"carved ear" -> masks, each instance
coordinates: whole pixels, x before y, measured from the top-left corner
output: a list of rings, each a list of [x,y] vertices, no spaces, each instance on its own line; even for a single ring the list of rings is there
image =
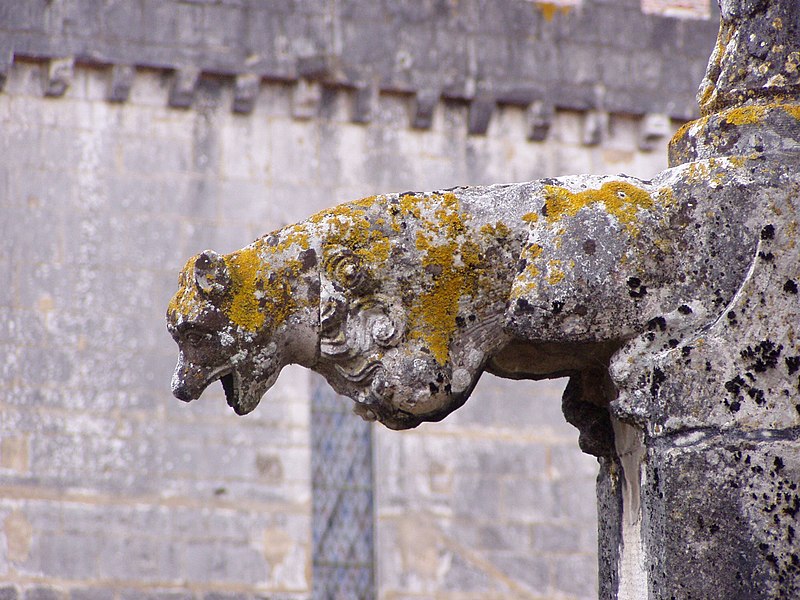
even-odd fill
[[[200,292],[205,295],[214,298],[223,294],[228,288],[230,284],[230,276],[227,265],[222,257],[212,250],[206,250],[199,255],[194,264],[194,280]]]

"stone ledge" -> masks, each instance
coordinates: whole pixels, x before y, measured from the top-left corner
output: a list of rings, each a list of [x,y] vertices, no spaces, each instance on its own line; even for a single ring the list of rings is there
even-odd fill
[[[482,93],[469,102],[435,90],[425,90],[413,95],[379,90],[373,86],[352,87],[341,84],[304,79],[298,79],[291,86],[291,118],[300,121],[330,118],[330,100],[337,94],[344,95],[349,107],[346,118],[350,123],[367,125],[374,121],[378,113],[381,93],[406,99],[408,120],[406,126],[411,129],[430,130],[433,126],[435,113],[447,104],[467,106],[467,116],[464,126],[469,136],[485,136],[496,113],[506,107],[514,107],[524,111],[527,129],[524,133],[529,142],[546,142],[559,113],[578,114],[583,121],[583,134],[575,143],[586,146],[602,145],[609,137],[608,124],[612,114],[631,119],[630,113],[575,109],[540,101],[533,101],[527,104],[520,101],[509,102]],[[181,110],[192,109],[203,85],[230,88],[230,110],[239,115],[251,115],[255,109],[259,96],[268,85],[286,87],[287,82],[263,78],[255,75],[224,76],[200,73],[192,69],[174,70],[162,69],[161,75],[171,80],[163,100],[165,106]],[[80,72],[103,73],[106,79],[105,101],[117,104],[131,101],[131,91],[136,85],[136,77],[143,72],[153,73],[154,69],[137,69],[129,65],[100,65],[77,62],[69,57],[44,63],[39,89],[27,87],[24,92],[56,100],[70,96],[69,89]],[[633,116],[639,123],[639,151],[650,152],[672,134],[670,117],[664,114],[647,113]],[[11,75],[11,69],[35,66],[41,62],[19,57],[5,75]],[[17,93],[6,86],[5,93]],[[660,127],[652,126],[656,120]]]

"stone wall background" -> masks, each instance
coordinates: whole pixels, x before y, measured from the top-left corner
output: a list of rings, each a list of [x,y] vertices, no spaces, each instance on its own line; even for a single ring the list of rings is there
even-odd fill
[[[266,232],[339,202],[374,193],[522,180],[572,173],[624,173],[646,177],[666,167],[665,141],[681,122],[663,117],[554,106],[543,141],[528,140],[538,112],[526,104],[492,104],[484,135],[474,135],[475,103],[464,98],[435,99],[428,127],[410,128],[421,111],[420,97],[406,89],[374,93],[368,119],[357,119],[360,89],[328,81],[259,79],[248,111],[231,111],[242,88],[227,74],[196,72],[187,106],[175,105],[176,76],[172,68],[136,65],[124,103],[108,101],[120,69],[87,60],[60,62],[29,52],[9,61],[0,106],[0,314],[0,598],[171,599],[308,598],[310,591],[309,373],[289,367],[253,414],[239,419],[226,406],[218,384],[189,406],[170,397],[169,382],[177,351],[165,331],[163,314],[184,260],[206,247],[228,253]],[[507,382],[486,376],[468,404],[443,422],[400,433],[375,429],[378,597],[385,600],[420,598],[591,598],[596,596],[595,461],[577,450],[577,434],[560,416],[560,383]],[[0,4],[0,41],[18,40],[30,33],[9,16],[18,6],[37,7],[40,3]],[[186,14],[213,6],[227,10],[247,2],[170,2]],[[587,6],[613,5],[640,14],[637,2],[586,2]],[[509,10],[541,11],[544,3],[508,2]],[[548,23],[564,28],[568,14],[558,11]],[[79,33],[81,20],[61,19]],[[64,11],[77,3],[54,3]],[[53,81],[66,83],[53,94]]]

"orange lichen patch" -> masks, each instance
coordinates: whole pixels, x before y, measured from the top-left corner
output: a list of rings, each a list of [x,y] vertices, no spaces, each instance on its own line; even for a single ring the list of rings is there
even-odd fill
[[[710,166],[708,161],[697,161],[689,164],[687,171],[687,180],[690,182],[695,182],[707,180],[710,173]]]
[[[358,206],[365,208],[370,208],[374,205],[378,198],[375,194],[352,202],[351,205]]]
[[[530,244],[523,249],[519,257],[528,261],[534,260],[540,257],[543,252],[543,247],[537,244]]]
[[[547,283],[551,285],[555,285],[564,279],[566,273],[560,268],[562,261],[558,260],[550,260],[548,264],[548,274],[546,278]]]
[[[522,216],[522,220],[525,222],[530,223],[535,223],[539,220],[539,216],[537,213],[533,212],[529,212]]]
[[[702,130],[708,122],[709,118],[710,117],[706,116],[693,121],[690,121],[681,126],[672,137],[670,144],[674,144],[680,142],[693,128],[697,127],[698,130]]]
[[[518,277],[514,285],[516,296],[523,296],[533,291],[536,287],[536,279],[541,272],[535,261],[542,255],[543,251],[542,245],[534,244],[530,244],[522,249],[520,255],[520,259],[525,261],[524,277]],[[519,284],[524,281],[524,287]]]
[[[480,232],[484,235],[497,240],[507,238],[511,234],[511,230],[503,223],[498,221],[494,224],[485,224],[480,228]]]
[[[169,302],[168,309],[168,316],[171,321],[176,321],[181,317],[188,319],[196,318],[208,303],[201,295],[194,281],[194,267],[199,255],[189,259],[179,275],[179,289]]]
[[[231,289],[223,310],[231,322],[248,331],[254,332],[262,327],[266,319],[266,315],[259,303],[256,293],[259,289],[264,287],[264,278],[262,273],[265,266],[259,254],[258,249],[264,243],[257,242],[241,250],[226,256],[225,260],[231,276]]]
[[[566,5],[553,2],[536,2],[535,5],[541,12],[546,22],[551,22],[556,14],[560,12],[566,15],[573,7],[570,5]]]
[[[309,248],[310,244],[310,236],[306,227],[302,223],[287,227],[281,230],[282,238],[280,242],[274,247],[274,251],[278,252],[282,252],[294,244],[304,250]]]
[[[783,105],[782,107],[784,111],[795,119],[800,121],[800,105]]]
[[[352,252],[358,261],[367,265],[379,265],[388,259],[391,249],[391,242],[383,229],[385,218],[378,218],[371,222],[368,211],[374,207],[379,199],[376,195],[353,202],[342,204],[314,215],[308,221],[324,228],[322,248],[323,256],[340,247],[345,248]],[[328,273],[331,277],[334,273]]]
[[[423,196],[422,198],[412,194],[407,194],[399,196],[399,205],[401,210],[401,214],[406,217],[410,215],[418,219],[420,218],[420,200],[426,200],[427,198]]]
[[[430,284],[414,300],[410,310],[409,319],[411,326],[408,337],[424,341],[439,364],[446,364],[449,354],[449,349],[459,310],[459,302],[462,297],[475,294],[479,288],[479,280],[484,274],[481,264],[481,248],[476,242],[468,239],[467,223],[468,217],[461,212],[458,200],[453,193],[424,196],[402,196],[400,204],[400,216],[420,219],[415,243],[416,247],[422,254],[421,266],[431,277]]]
[[[731,109],[723,113],[725,121],[733,125],[741,126],[760,122],[763,118],[768,109],[764,106],[746,106]]]
[[[456,325],[456,318],[458,314],[458,302],[467,284],[463,271],[456,269],[449,269],[435,279],[432,289],[421,294],[411,312],[411,321],[414,325],[411,337],[424,339],[436,360],[440,364],[445,364],[449,355],[449,346],[451,337]]]
[[[784,65],[784,69],[788,75],[794,75],[798,70],[798,65],[800,65],[800,52],[796,51],[792,51],[787,57],[786,61]]]
[[[671,188],[667,187],[663,187],[658,189],[656,195],[656,199],[658,203],[665,207],[670,207],[675,205],[675,200],[673,192]]]
[[[567,216],[574,216],[585,207],[597,204],[602,205],[608,213],[614,216],[633,235],[638,234],[637,217],[637,212],[642,209],[649,209],[653,207],[653,200],[649,193],[645,190],[623,181],[612,181],[603,184],[599,189],[592,189],[579,192],[572,192],[564,187],[548,185],[544,187],[545,197],[545,215],[548,222],[554,223]]]
[[[716,89],[717,79],[721,71],[721,65],[726,52],[727,46],[737,29],[731,24],[723,21],[720,28],[715,47],[709,60],[708,68],[706,77],[701,84],[698,99],[698,104],[701,110],[701,115],[705,116],[713,112],[713,100],[716,94]]]
[[[281,325],[299,307],[298,300],[292,292],[290,282],[297,280],[303,268],[302,263],[295,258],[272,265],[264,260],[264,250],[269,247],[262,240],[258,240],[249,246],[224,257],[231,276],[231,288],[222,303],[222,310],[232,323],[247,331],[254,332],[262,329],[269,319],[270,326],[274,329]]]

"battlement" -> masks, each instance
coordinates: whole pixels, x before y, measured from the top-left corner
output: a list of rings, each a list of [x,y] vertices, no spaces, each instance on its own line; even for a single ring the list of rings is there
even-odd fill
[[[483,134],[497,105],[516,105],[528,109],[532,139],[544,139],[553,110],[565,110],[636,115],[657,114],[684,121],[697,116],[695,93],[705,69],[705,57],[713,47],[717,26],[705,2],[608,2],[584,1],[479,3],[475,0],[455,3],[394,3],[384,6],[358,0],[256,3],[240,0],[198,1],[141,1],[101,7],[81,2],[16,3],[5,7],[0,28],[0,82],[15,61],[47,61],[48,67],[44,90],[49,97],[63,95],[76,64],[109,69],[108,101],[125,102],[138,69],[154,69],[171,74],[170,106],[190,108],[199,81],[206,77],[224,78],[234,87],[232,111],[249,114],[263,83],[293,83],[297,118],[315,117],[325,89],[342,90],[353,96],[352,120],[360,123],[372,120],[380,93],[404,94],[414,98],[410,126],[423,129],[430,127],[433,110],[443,100],[469,104],[469,133]]]

